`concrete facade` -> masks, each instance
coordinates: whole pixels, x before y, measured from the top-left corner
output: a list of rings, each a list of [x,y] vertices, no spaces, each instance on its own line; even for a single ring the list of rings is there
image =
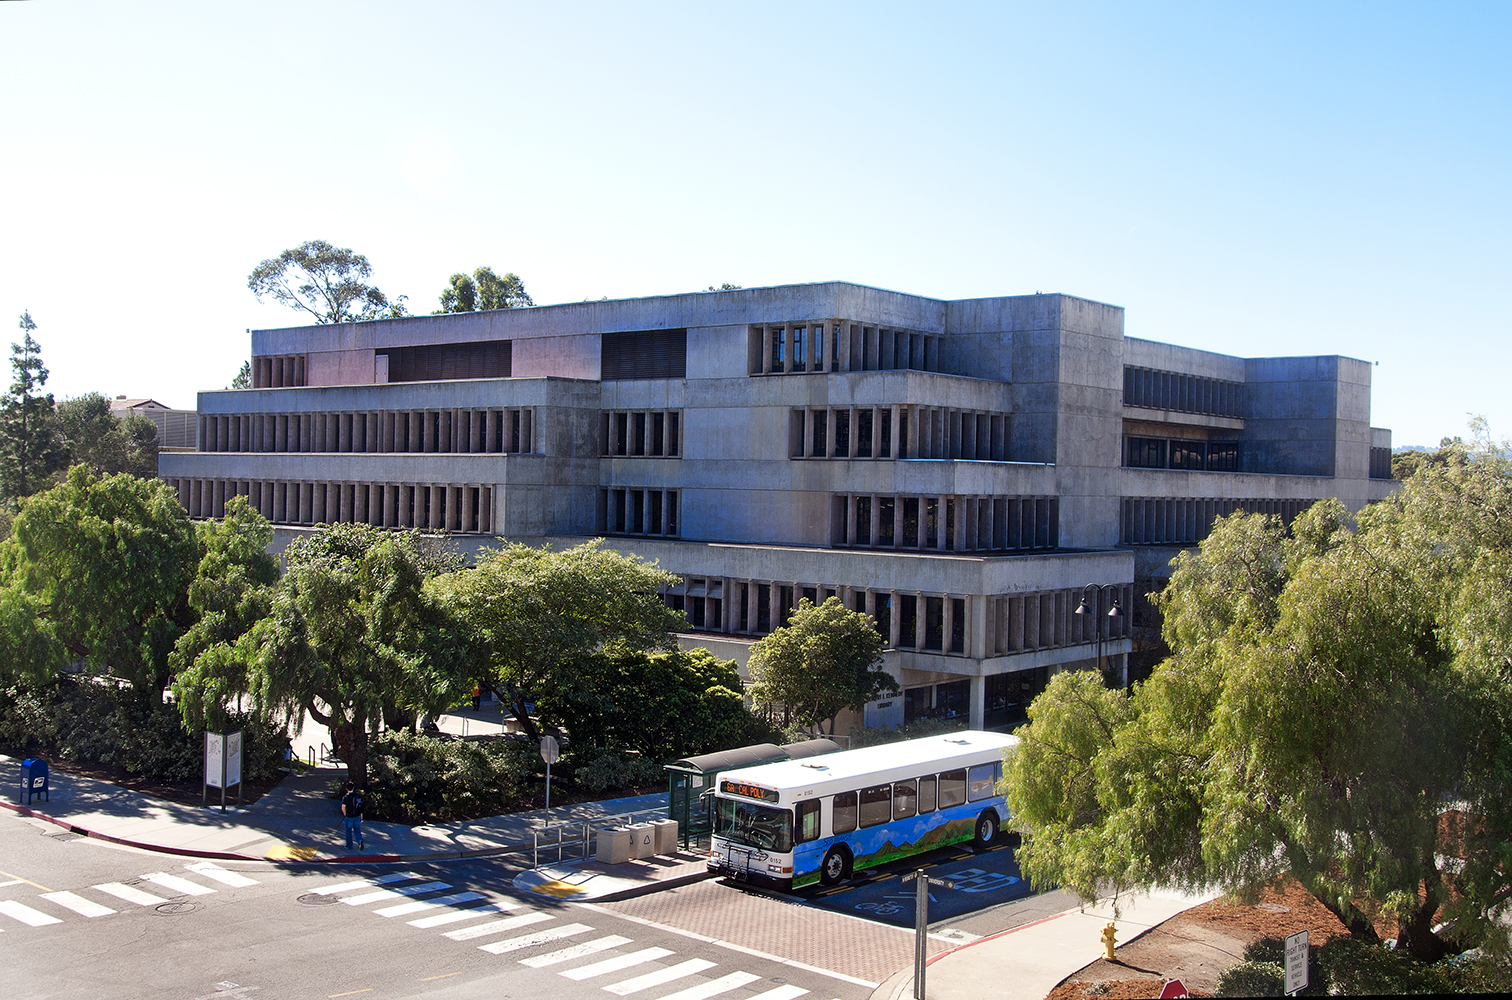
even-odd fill
[[[1122,308],[1058,294],[944,301],[836,282],[253,332],[253,389],[200,393],[198,452],[162,455],[160,469],[193,517],[216,517],[240,493],[287,530],[339,520],[450,531],[469,549],[500,535],[518,541],[566,545],[599,535],[684,577],[667,599],[689,617],[688,641],[738,659],[801,598],[834,596],[875,616],[888,641],[888,665],[906,692],[866,709],[867,724],[891,724],[926,715],[966,715],[975,727],[1010,725],[1054,670],[1095,664],[1101,623],[1103,655],[1117,667],[1130,649],[1130,619],[1105,616],[1112,596],[1129,610],[1178,550],[1204,538],[1213,518],[1243,508],[1291,518],[1316,499],[1337,496],[1354,509],[1388,492],[1390,432],[1369,426],[1370,366],[1343,357],[1239,358],[1124,337]],[[1089,584],[1103,595],[1094,615],[1075,613]]]

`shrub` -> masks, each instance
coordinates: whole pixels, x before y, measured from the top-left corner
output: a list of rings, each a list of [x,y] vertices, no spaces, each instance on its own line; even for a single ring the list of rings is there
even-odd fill
[[[1339,937],[1320,948],[1320,960],[1323,965],[1333,993],[1347,995],[1392,995],[1445,992],[1448,987],[1441,966],[1423,964],[1403,953],[1388,949],[1382,945],[1347,937]]]
[[[1271,962],[1241,961],[1223,972],[1219,978],[1216,990],[1217,997],[1255,997],[1284,995],[1284,971],[1281,965]]]
[[[574,754],[572,775],[575,783],[582,790],[593,793],[622,789],[634,790],[638,794],[648,790],[658,790],[665,788],[667,779],[664,767],[640,755],[587,747],[580,756]]]
[[[1285,942],[1284,938],[1266,937],[1251,943],[1245,950],[1242,957],[1245,962],[1271,964],[1285,970]],[[1327,995],[1329,991],[1327,977],[1320,959],[1321,946],[1310,945],[1308,960],[1308,985],[1296,995],[1304,996]]]
[[[370,743],[368,815],[373,819],[396,822],[444,822],[505,812],[525,794],[536,765],[535,747],[515,740],[466,741],[413,733],[405,729],[383,731]]]

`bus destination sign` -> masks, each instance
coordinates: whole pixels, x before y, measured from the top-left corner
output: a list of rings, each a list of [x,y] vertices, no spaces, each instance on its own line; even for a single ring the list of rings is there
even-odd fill
[[[728,780],[721,780],[721,789],[724,793],[772,802],[777,802],[780,797],[778,791],[760,786],[752,783]]]

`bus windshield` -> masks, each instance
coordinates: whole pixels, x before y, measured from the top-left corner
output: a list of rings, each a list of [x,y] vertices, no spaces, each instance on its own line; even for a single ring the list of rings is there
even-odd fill
[[[790,810],[777,808],[725,798],[719,798],[715,834],[733,843],[778,853],[785,853],[792,850],[792,814]]]

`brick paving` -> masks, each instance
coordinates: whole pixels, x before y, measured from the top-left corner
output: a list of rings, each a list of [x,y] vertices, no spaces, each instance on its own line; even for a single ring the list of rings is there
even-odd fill
[[[601,904],[604,909],[664,924],[880,984],[899,970],[913,966],[914,931],[743,891],[712,880],[625,901]],[[930,955],[949,950],[950,944],[930,939]]]

